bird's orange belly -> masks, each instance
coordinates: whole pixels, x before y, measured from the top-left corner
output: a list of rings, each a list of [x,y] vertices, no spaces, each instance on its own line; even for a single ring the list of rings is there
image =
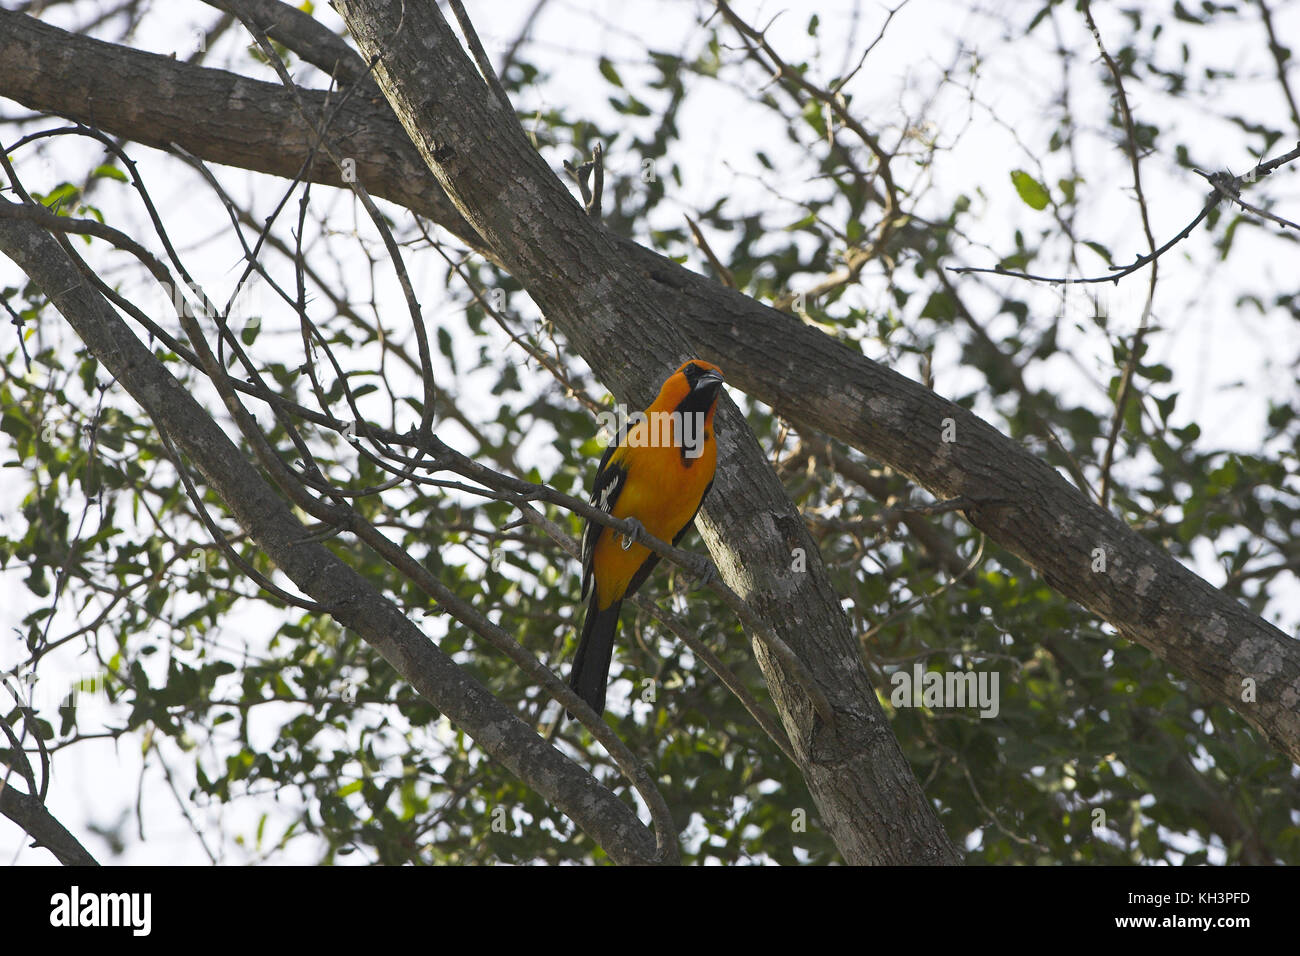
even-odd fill
[[[684,529],[695,513],[714,473],[716,450],[711,444],[689,468],[664,467],[662,463],[653,464],[645,459],[639,461],[651,466],[630,471],[612,513],[617,518],[634,517],[656,538],[669,543]],[[623,596],[631,579],[653,552],[637,542],[624,549],[623,536],[604,529],[595,545],[594,566],[600,570],[596,582],[599,605],[605,607]],[[658,454],[680,459],[680,449],[669,447],[655,450]]]

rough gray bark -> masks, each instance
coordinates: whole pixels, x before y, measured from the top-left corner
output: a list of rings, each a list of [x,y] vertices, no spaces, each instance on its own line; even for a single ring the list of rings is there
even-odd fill
[[[543,739],[433,644],[396,606],[313,537],[188,390],[176,380],[83,276],[57,240],[37,225],[3,214],[13,204],[0,198],[0,249],[48,296],[88,348],[190,460],[250,536],[301,591],[328,608],[337,623],[353,629],[382,654],[404,678],[488,753],[574,820],[619,863],[651,863],[658,858],[655,839],[623,802]]]

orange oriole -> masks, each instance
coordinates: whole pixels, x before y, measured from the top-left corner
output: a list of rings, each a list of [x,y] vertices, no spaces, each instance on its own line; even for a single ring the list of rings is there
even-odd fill
[[[604,452],[592,486],[591,503],[618,519],[635,519],[651,536],[676,544],[689,528],[713,482],[717,462],[713,422],[723,377],[718,367],[700,360],[689,360],[665,381],[654,403],[640,416],[633,416]],[[660,559],[654,552],[596,522],[588,521],[582,543],[583,597],[588,607],[570,677],[570,685],[598,714],[604,711],[607,681],[622,600],[636,592]]]

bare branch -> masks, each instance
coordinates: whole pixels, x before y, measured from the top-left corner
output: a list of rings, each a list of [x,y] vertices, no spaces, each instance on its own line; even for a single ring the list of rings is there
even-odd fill
[[[1025,280],[1058,284],[1092,284],[1108,282],[1117,283],[1121,279],[1138,271],[1158,258],[1189,235],[1224,199],[1224,188],[1230,193],[1258,182],[1280,167],[1300,158],[1300,144],[1295,148],[1271,160],[1261,162],[1246,173],[1236,176],[1229,173],[1220,174],[1227,178],[1222,181],[1208,194],[1201,210],[1182,230],[1166,243],[1147,255],[1137,257],[1132,264],[1122,267],[1114,266],[1109,274],[1090,277],[1046,276],[1010,270],[1002,267],[948,267],[948,271],[958,274],[980,273],[1001,275]]]
[[[1265,0],[1256,0],[1260,9],[1262,19],[1269,41],[1269,48],[1275,64],[1278,80],[1289,108],[1291,118],[1297,133],[1300,134],[1300,111],[1289,81],[1286,50],[1278,40],[1274,27],[1271,10]]]
[[[736,288],[736,283],[733,274],[720,260],[715,254],[697,223],[688,215],[684,216],[696,244],[704,254],[710,265],[718,276],[722,284],[730,288]]]
[[[498,77],[466,12],[461,0],[450,0],[450,6],[465,38],[469,49],[484,80],[492,91],[498,103],[506,110],[513,112],[513,106]]]
[[[1147,294],[1138,327],[1133,337],[1117,391],[1114,412],[1102,461],[1098,499],[1100,506],[1106,507],[1109,499],[1111,471],[1115,447],[1122,427],[1135,369],[1143,350],[1144,339],[1148,329],[1158,276],[1156,245],[1150,222],[1149,211],[1140,175],[1140,158],[1134,122],[1119,66],[1107,51],[1093,17],[1089,0],[1083,0],[1082,11],[1102,57],[1112,77],[1123,124],[1135,191],[1148,248],[1151,267]]]

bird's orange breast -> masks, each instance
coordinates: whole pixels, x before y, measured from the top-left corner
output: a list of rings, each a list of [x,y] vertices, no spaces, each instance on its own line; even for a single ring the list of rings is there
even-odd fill
[[[626,466],[628,473],[612,512],[619,519],[634,517],[656,538],[671,543],[693,518],[716,471],[716,445],[713,440],[713,417],[711,412],[697,438],[702,439],[699,457],[683,459],[681,439],[672,426],[657,425],[651,418],[636,424],[628,430],[623,447],[617,450],[610,463]],[[637,542],[624,549],[622,536],[603,528],[596,543],[593,557],[598,603],[602,609],[623,596],[631,579],[652,552]],[[671,444],[662,440],[668,431],[673,435]]]

